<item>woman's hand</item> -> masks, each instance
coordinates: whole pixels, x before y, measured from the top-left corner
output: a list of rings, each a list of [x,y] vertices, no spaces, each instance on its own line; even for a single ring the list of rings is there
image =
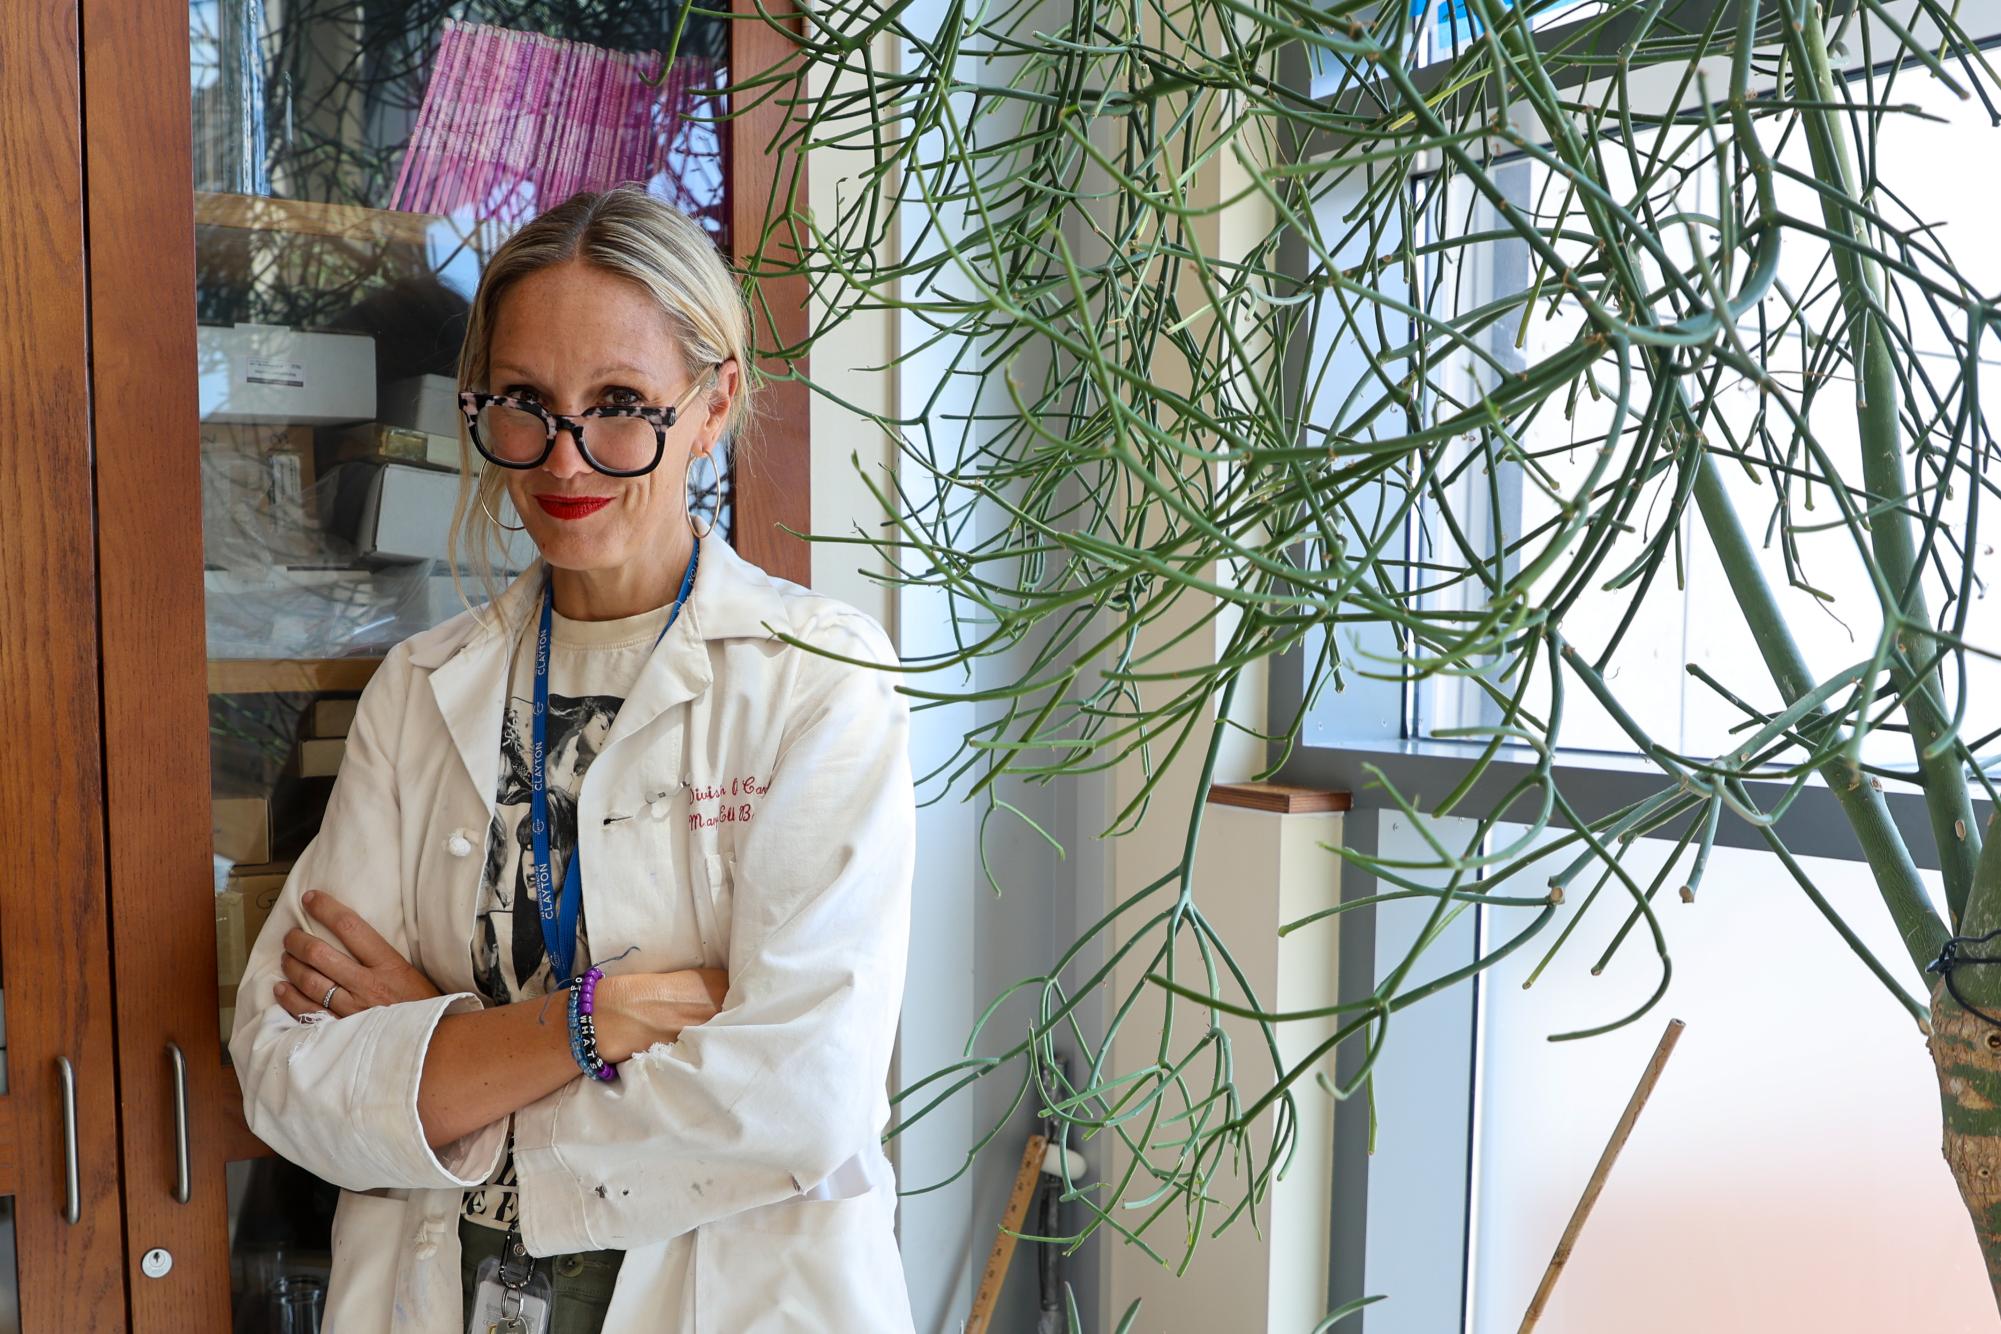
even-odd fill
[[[566,995],[561,992],[442,1017],[425,1051],[418,1092],[418,1114],[428,1144],[438,1149],[497,1121],[582,1077],[570,1049]],[[720,1011],[727,988],[727,976],[721,969],[693,969],[664,973],[607,974],[596,985],[594,1015],[599,1055],[614,1064],[659,1043],[669,1041]],[[503,1063],[494,1058],[497,1051],[508,1055]]]
[[[296,927],[284,936],[285,955],[281,964],[286,980],[276,983],[275,999],[296,1018],[329,1010],[340,1018],[371,1008],[405,1001],[435,998],[443,993],[360,916],[325,891],[307,891],[302,898],[305,910],[332,933],[339,945]],[[330,1005],[325,1003],[330,988],[335,988]]]
[[[595,1027],[600,1055],[614,1065],[651,1046],[676,1040],[684,1029],[704,1023],[722,1010],[729,984],[726,969],[700,968],[661,973],[611,974],[600,980],[595,993]]]

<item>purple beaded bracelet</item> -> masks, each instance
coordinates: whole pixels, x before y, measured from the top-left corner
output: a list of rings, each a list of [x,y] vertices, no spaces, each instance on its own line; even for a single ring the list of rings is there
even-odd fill
[[[571,982],[569,1008],[572,1055],[582,1072],[602,1082],[617,1079],[616,1067],[602,1059],[597,1046],[593,1019],[595,987],[604,975],[598,967],[592,967]]]

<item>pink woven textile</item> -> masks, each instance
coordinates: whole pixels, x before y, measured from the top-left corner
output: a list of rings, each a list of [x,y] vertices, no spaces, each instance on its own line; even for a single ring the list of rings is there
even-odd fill
[[[721,147],[716,125],[687,118],[702,101],[695,91],[715,87],[717,74],[712,62],[681,57],[660,87],[648,86],[665,61],[661,52],[627,53],[490,25],[448,20],[391,198],[393,209],[442,214],[470,210],[475,220],[512,227],[579,191],[638,181],[693,213],[714,202],[712,182],[684,180],[686,174],[714,177]]]

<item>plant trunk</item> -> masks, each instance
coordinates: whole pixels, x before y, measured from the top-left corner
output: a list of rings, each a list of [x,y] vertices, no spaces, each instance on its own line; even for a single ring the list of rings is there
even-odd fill
[[[1943,1153],[1970,1216],[1997,1304],[2001,1309],[2001,1027],[1966,1010],[1947,993],[1942,976],[1934,985],[1931,996],[1931,1032],[1927,1042],[1939,1079],[1943,1128]],[[1954,979],[1965,993],[1965,976]],[[1995,1012],[1975,999],[1981,1009]]]

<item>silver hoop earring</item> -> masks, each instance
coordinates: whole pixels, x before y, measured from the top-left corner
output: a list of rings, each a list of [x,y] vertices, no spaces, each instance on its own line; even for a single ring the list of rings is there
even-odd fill
[[[486,496],[482,495],[480,499],[480,505],[483,511],[492,523],[500,530],[514,532],[525,531],[526,524],[510,526],[500,522],[493,513]]]
[[[691,454],[689,463],[684,473],[684,490],[687,490],[687,477],[692,474],[693,463],[697,457],[707,460],[712,473],[713,483],[706,491],[713,491],[717,498],[716,514],[720,515],[720,468],[714,457],[714,447],[702,454]],[[689,524],[697,539],[707,538],[714,529],[716,523],[712,518],[706,527],[696,527],[694,506],[690,506],[688,510]]]

